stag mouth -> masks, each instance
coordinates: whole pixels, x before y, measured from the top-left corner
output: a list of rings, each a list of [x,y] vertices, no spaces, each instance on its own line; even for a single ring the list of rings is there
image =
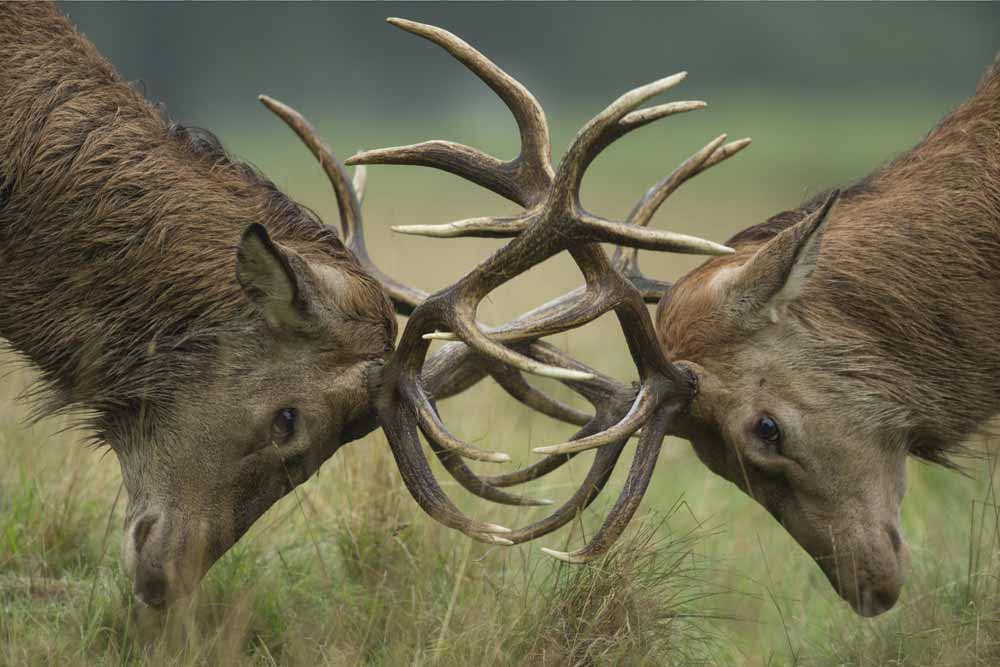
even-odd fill
[[[878,616],[890,610],[895,604],[898,598],[899,592],[889,593],[881,591],[862,590],[860,596],[860,600],[854,607],[855,611],[860,615],[864,617],[873,617]]]
[[[813,557],[838,595],[860,616],[870,618],[886,613],[894,607],[900,595],[905,579],[905,570],[909,555],[905,545],[898,537],[892,538],[895,528],[887,528],[886,544],[869,545],[869,550],[873,548],[863,562],[849,556],[838,558],[834,556]]]

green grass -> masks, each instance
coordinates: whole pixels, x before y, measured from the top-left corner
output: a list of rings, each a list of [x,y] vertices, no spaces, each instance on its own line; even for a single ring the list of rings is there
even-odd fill
[[[118,561],[124,499],[115,456],[87,446],[65,417],[26,426],[27,408],[14,399],[31,381],[30,371],[13,371],[0,385],[0,664],[501,665],[741,664],[864,665],[992,665],[1000,662],[1000,555],[994,457],[970,464],[970,478],[911,462],[902,529],[912,548],[911,574],[897,609],[875,620],[858,619],[835,594],[816,566],[768,515],[730,485],[706,471],[684,442],[669,439],[635,524],[610,556],[588,567],[562,565],[540,554],[539,546],[573,547],[594,533],[625,477],[619,469],[601,498],[571,526],[531,544],[504,549],[475,543],[425,518],[402,487],[381,433],[341,450],[313,480],[274,506],[209,574],[194,598],[161,615],[135,606]],[[719,240],[827,185],[846,182],[915,142],[948,107],[938,101],[867,107],[835,102],[804,104],[739,97],[714,115],[680,117],[608,151],[587,180],[585,198],[602,215],[618,214],[678,160],[723,128],[757,139],[751,150],[690,184],[660,215],[655,224]],[[445,175],[405,168],[372,168],[367,209],[371,252],[389,272],[429,290],[450,282],[499,243],[479,240],[440,241],[389,237],[388,224],[441,221],[509,209],[509,205]],[[534,460],[529,447],[563,440],[572,430],[525,410],[485,383],[441,407],[448,425],[480,446],[510,452],[518,465]],[[299,199],[334,221],[333,199],[306,153],[276,124],[274,135],[247,138],[234,128],[226,143],[257,162]],[[366,135],[330,134],[337,152],[443,136],[512,155],[506,118],[496,124],[380,125]],[[502,288],[482,307],[482,319],[495,323],[576,285],[579,276],[569,259],[557,259]],[[620,334],[607,316],[582,331],[554,338],[555,343],[601,369],[626,379],[633,375]],[[436,468],[445,487],[468,513],[510,525],[525,525],[543,510],[494,507],[467,497]],[[533,487],[533,492],[562,500],[583,477],[590,459],[584,456]],[[670,279],[698,260],[644,254],[647,272]],[[553,128],[557,146],[565,145],[581,116]]]

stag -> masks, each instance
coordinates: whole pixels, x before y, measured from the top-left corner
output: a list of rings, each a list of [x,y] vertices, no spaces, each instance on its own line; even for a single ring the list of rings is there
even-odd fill
[[[637,452],[622,493],[591,542],[573,553],[544,550],[563,561],[583,562],[603,553],[632,516],[649,481],[662,437],[668,432],[689,440],[706,467],[738,486],[770,512],[817,563],[837,592],[860,614],[871,617],[892,608],[899,595],[907,553],[898,529],[907,455],[953,468],[964,441],[1000,409],[1000,344],[995,334],[1000,286],[1000,58],[986,74],[973,97],[944,119],[918,146],[852,186],[823,194],[735,235],[720,254],[671,285],[647,278],[638,270],[637,249],[664,249],[646,226],[659,205],[687,179],[747,145],[714,140],[646,193],[622,224],[600,219],[581,208],[577,191],[587,165],[612,140],[653,120],[698,107],[699,103],[670,103],[636,111],[639,104],[677,82],[670,78],[627,93],[582,129],[555,173],[549,165],[545,115],[529,92],[473,48],[443,30],[390,18],[391,23],[442,46],[493,89],[510,108],[520,128],[522,147],[519,157],[505,163],[468,147],[440,141],[358,153],[347,164],[410,164],[443,169],[504,196],[525,209],[516,216],[475,218],[441,225],[404,226],[396,231],[439,237],[515,237],[487,266],[481,280],[467,280],[425,302],[419,327],[413,316],[383,377],[395,379],[398,395],[413,396],[417,420],[432,442],[452,442],[417,380],[426,339],[461,340],[481,354],[526,372],[539,360],[565,368],[580,368],[536,339],[584,324],[613,308],[639,370],[639,391],[604,377],[567,382],[576,388],[601,386],[607,401],[589,422],[523,381],[510,389],[550,416],[586,425],[570,442],[534,449],[548,457],[522,473],[477,478],[463,465],[451,464],[483,489],[523,482],[551,471],[582,450],[598,448],[590,474],[572,500],[552,516],[528,528],[499,536],[518,543],[549,532],[588,504],[604,484],[627,439],[641,429]],[[491,329],[475,322],[475,306],[489,291],[525,267],[564,249],[573,254],[587,285],[508,325]],[[415,497],[434,515],[433,496],[408,480]],[[595,241],[620,244],[610,262]],[[658,304],[654,326],[642,300]],[[528,345],[529,359],[509,349]],[[390,404],[384,389],[380,405]]]
[[[511,544],[550,532],[569,521],[603,487],[637,420],[658,412],[644,430],[628,489],[600,539],[609,544],[635,510],[635,488],[646,484],[666,425],[688,405],[694,387],[689,373],[665,360],[636,282],[651,295],[658,287],[616,271],[596,242],[714,255],[730,250],[708,241],[585,216],[576,201],[580,180],[588,163],[614,139],[659,118],[698,107],[699,103],[677,103],[634,112],[639,104],[679,82],[678,75],[629,92],[586,126],[557,172],[551,169],[545,117],[529,92],[458,39],[429,27],[400,22],[405,29],[437,39],[481,75],[516,112],[526,148],[518,159],[505,163],[453,145],[437,144],[426,149],[474,180],[525,205],[530,213],[510,222],[518,236],[451,286],[430,296],[392,280],[373,265],[365,249],[360,210],[364,171],[351,178],[298,112],[267,97],[262,101],[302,136],[330,178],[338,203],[344,237],[288,198],[255,169],[230,157],[210,133],[175,124],[130,86],[50,3],[0,4],[0,286],[0,335],[39,369],[38,414],[83,409],[86,429],[118,457],[128,498],[121,555],[138,601],[159,608],[187,592],[272,504],[310,477],[338,448],[380,426],[385,432],[403,479],[421,507],[442,523],[492,544]],[[486,478],[475,475],[462,459],[498,462],[510,457],[468,446],[446,432],[433,402],[456,394],[488,375],[519,400],[549,415],[583,425],[577,442],[610,441],[598,455],[584,488],[542,522],[517,531],[466,517],[453,505],[432,476],[417,435],[422,431],[450,474],[476,495],[504,504],[547,504],[502,488],[539,477],[569,459],[560,453],[519,471]],[[485,333],[474,322],[475,306],[491,289],[566,248],[583,268],[588,286],[506,325],[529,334],[505,340],[503,329]],[[537,338],[586,322],[596,308],[616,309],[643,378],[640,392],[600,375]],[[596,406],[592,415],[553,401],[526,382],[523,372],[561,379]],[[746,143],[723,145],[720,138],[680,167],[676,183],[726,158]],[[443,329],[462,339],[427,358],[429,339]],[[651,216],[669,183],[641,205]],[[410,316],[398,347],[396,313]]]

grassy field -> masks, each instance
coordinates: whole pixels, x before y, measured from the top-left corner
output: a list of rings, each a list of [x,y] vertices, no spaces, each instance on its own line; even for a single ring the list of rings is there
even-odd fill
[[[1000,540],[991,443],[975,443],[989,457],[969,463],[969,477],[912,463],[902,525],[913,552],[910,578],[896,609],[874,620],[859,619],[840,601],[816,566],[761,508],[703,468],[684,441],[667,441],[655,478],[632,529],[608,558],[587,567],[561,565],[539,553],[539,546],[572,547],[594,532],[625,476],[620,469],[603,495],[574,525],[535,543],[502,549],[475,543],[425,518],[404,490],[380,432],[339,452],[316,477],[273,507],[211,572],[193,599],[161,615],[134,605],[118,559],[124,505],[117,462],[107,451],[88,448],[66,418],[26,424],[27,408],[15,398],[32,380],[32,372],[12,363],[0,389],[0,664],[586,665],[763,664],[841,665],[1000,665]],[[657,217],[657,226],[721,239],[825,186],[846,182],[914,143],[951,105],[920,100],[865,106],[835,101],[800,104],[738,96],[711,112],[680,118],[623,141],[595,164],[586,184],[585,202],[602,215],[621,216],[648,185],[723,128],[756,139],[749,151],[686,187]],[[428,290],[444,286],[498,244],[487,240],[436,241],[389,236],[388,224],[431,222],[509,210],[509,205],[449,176],[415,169],[373,168],[366,209],[373,256],[391,273]],[[495,387],[485,384],[442,406],[446,420],[459,434],[485,448],[507,450],[518,464],[533,460],[530,446],[561,441],[570,431],[511,402]],[[293,195],[333,221],[336,211],[318,170],[278,124],[270,135],[250,135],[242,128],[219,128],[232,148],[257,163]],[[352,134],[352,123],[316,119],[337,152],[444,136],[512,155],[509,120],[487,113],[477,125],[456,121],[424,126],[364,122],[367,134]],[[484,321],[497,322],[576,285],[578,274],[564,257],[500,289],[480,312]],[[563,349],[620,378],[632,377],[625,347],[613,322],[604,317],[587,329],[553,339]],[[438,476],[470,514],[522,526],[540,511],[504,508],[465,498],[443,474]],[[565,499],[586,472],[588,455],[531,488],[539,495]],[[645,254],[644,268],[659,277],[675,278],[697,260]],[[555,146],[565,146],[584,114],[554,126]]]

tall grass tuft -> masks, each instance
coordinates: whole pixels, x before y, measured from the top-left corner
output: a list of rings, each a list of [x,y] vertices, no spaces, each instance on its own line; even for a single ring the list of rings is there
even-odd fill
[[[637,523],[603,558],[583,566],[556,565],[541,586],[542,591],[514,631],[524,636],[518,650],[526,664],[557,665],[629,664],[634,665],[673,665],[705,660],[718,638],[711,630],[712,601],[727,592],[711,583],[712,573],[696,548],[705,534],[699,529],[676,535],[669,528],[669,519],[680,506],[680,502],[658,522],[648,519]]]

